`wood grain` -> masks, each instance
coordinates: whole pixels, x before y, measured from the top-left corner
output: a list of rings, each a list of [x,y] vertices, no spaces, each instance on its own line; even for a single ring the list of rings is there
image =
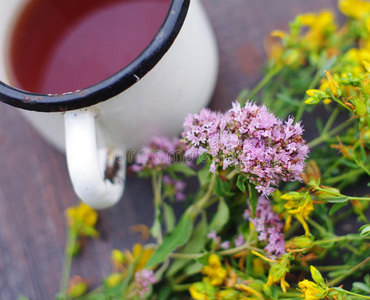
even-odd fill
[[[34,300],[51,300],[58,290],[65,240],[64,210],[70,205],[77,204],[78,200],[74,194],[68,177],[64,155],[51,147],[29,126],[16,109],[0,103],[0,300],[15,300],[18,296],[23,294]],[[298,13],[310,11],[317,11],[323,7],[335,9],[337,0],[278,0],[203,0],[207,12],[213,25],[219,46],[220,60],[220,70],[218,82],[211,104],[212,109],[225,110],[243,88],[253,86],[261,76],[260,70],[265,58],[263,39],[273,28],[286,29],[289,21]],[[100,217],[98,227],[103,236],[98,240],[90,240],[84,252],[74,263],[72,272],[90,280],[94,286],[111,271],[109,256],[112,248],[123,249],[132,246],[134,242],[140,241],[139,237],[130,232],[130,226],[139,223],[151,224],[153,219],[150,183],[146,180],[129,177],[124,197],[117,206],[99,213]]]

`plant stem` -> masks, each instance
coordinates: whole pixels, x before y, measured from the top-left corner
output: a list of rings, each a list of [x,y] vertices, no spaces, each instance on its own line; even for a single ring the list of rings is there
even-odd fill
[[[368,299],[370,299],[370,296],[367,296],[355,293],[342,289],[340,291],[346,294],[354,296],[357,298]]]
[[[317,85],[320,79],[323,75],[323,70],[320,68],[319,68],[316,73],[307,90],[312,89]],[[298,122],[301,120],[306,104],[305,105],[305,100],[307,97],[307,95],[305,95],[304,99],[300,102],[299,107],[297,113],[295,117],[295,121]]]
[[[325,228],[319,224],[315,221],[310,218],[308,218],[307,221],[308,223],[317,229],[320,233],[320,234],[324,236],[327,232],[326,228]]]
[[[206,192],[200,200],[193,205],[192,217],[195,218],[198,214],[201,209],[205,206],[212,195],[213,195],[214,191],[214,186],[216,178],[216,173],[213,173],[212,176],[210,183]]]
[[[367,258],[349,270],[343,275],[333,280],[328,283],[328,286],[332,286],[340,282],[349,276],[360,268],[365,265],[369,262],[370,262],[370,257],[367,257]],[[366,299],[370,299],[370,297],[369,297]]]
[[[328,132],[323,132],[320,136],[311,141],[307,144],[310,148],[312,148],[327,140],[329,138],[336,134],[345,128],[350,125],[350,120],[346,121],[347,122],[342,123]]]
[[[262,252],[264,251],[260,249],[252,246],[250,245],[256,242],[255,241],[253,242],[244,244],[244,245],[237,247],[225,250],[215,252],[217,253],[217,254],[226,256],[227,255],[233,255],[245,250],[253,250],[257,252]],[[182,253],[173,253],[169,255],[169,257],[179,259],[187,259],[191,260],[192,259],[196,259],[201,257],[206,253],[196,253],[192,254]]]
[[[241,106],[244,106],[247,100],[253,99],[256,94],[271,80],[274,76],[280,72],[282,68],[281,67],[277,67],[277,68],[270,70],[262,79],[249,93],[249,94],[242,99],[239,100]]]
[[[152,184],[154,196],[154,227],[157,223],[161,213],[162,197],[161,191],[162,189],[162,180],[163,174],[161,173],[157,173],[152,175]],[[162,231],[160,227],[156,233],[157,234],[156,239],[158,244],[162,244]]]
[[[339,108],[335,108],[331,114],[323,129],[322,134],[326,134],[329,131],[337,117],[340,111]]]
[[[351,177],[355,176],[360,175],[365,172],[362,170],[364,169],[355,169],[357,170],[353,170],[347,173],[342,174],[338,176],[333,177],[326,179],[325,183],[328,185],[332,185],[336,183]]]
[[[70,274],[73,256],[73,250],[75,246],[77,237],[77,232],[74,228],[69,228],[67,232],[67,239],[65,249],[64,257],[64,261],[62,271],[60,286],[60,291],[65,299],[69,299],[67,297],[67,293]]]

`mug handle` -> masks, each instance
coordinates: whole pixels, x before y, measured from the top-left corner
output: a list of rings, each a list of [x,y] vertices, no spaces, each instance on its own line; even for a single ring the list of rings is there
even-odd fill
[[[103,209],[112,206],[118,202],[122,196],[125,184],[126,166],[126,160],[125,153],[117,149],[109,148],[97,149],[95,119],[99,109],[93,107],[70,111],[64,113],[67,164],[70,177],[75,191],[79,198],[88,205],[95,209]]]

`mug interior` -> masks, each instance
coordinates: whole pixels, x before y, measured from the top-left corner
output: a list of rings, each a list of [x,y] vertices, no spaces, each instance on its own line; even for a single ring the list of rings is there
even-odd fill
[[[110,77],[98,83],[77,91],[60,94],[39,94],[21,90],[13,87],[9,85],[7,70],[0,70],[0,101],[23,109],[30,110],[47,112],[73,110],[93,105],[106,100],[117,95],[134,84],[147,74],[159,61],[171,46],[179,32],[184,22],[190,4],[190,0],[172,0],[166,17],[162,25],[154,38],[140,55],[127,66]],[[10,36],[10,29],[14,25],[14,21],[20,13],[20,10],[26,1],[18,0],[14,0],[1,3],[1,11],[6,12],[6,17],[1,20],[0,39],[6,46]],[[6,60],[5,46],[0,50],[0,55]]]

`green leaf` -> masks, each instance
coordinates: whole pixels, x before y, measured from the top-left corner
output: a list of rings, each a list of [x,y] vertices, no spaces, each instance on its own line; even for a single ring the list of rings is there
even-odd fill
[[[205,244],[207,240],[206,234],[209,232],[206,217],[203,217],[200,222],[195,228],[189,241],[183,248],[179,253],[186,253],[191,254],[198,253],[203,250]],[[177,259],[172,262],[170,267],[167,272],[167,275],[170,277],[174,276],[178,272],[185,267],[185,265],[189,263],[189,259]]]
[[[166,169],[166,171],[170,173],[174,172],[176,173],[180,173],[188,177],[193,176],[194,176],[197,174],[196,171],[191,168],[184,163],[175,163]]]
[[[192,276],[198,274],[202,270],[203,266],[203,265],[196,261],[195,262],[188,264],[189,265],[185,268],[184,273],[185,274],[188,276]]]
[[[247,179],[247,177],[242,174],[239,174],[237,180],[236,184],[239,189],[244,193],[246,193],[247,192],[245,182]]]
[[[163,212],[164,218],[166,225],[167,233],[171,233],[173,230],[175,226],[176,222],[176,218],[172,206],[168,205],[168,204],[163,202]]]
[[[175,250],[180,246],[186,243],[189,239],[191,235],[193,227],[193,223],[191,215],[189,210],[184,213],[179,222],[173,231],[170,235],[166,235],[163,241],[156,250],[148,262],[145,268],[151,268],[162,262]]]
[[[202,153],[197,159],[197,165],[198,165],[203,162],[207,161],[208,157],[208,153],[206,152]]]
[[[335,203],[331,208],[329,212],[329,216],[330,216],[334,215],[337,211],[343,207],[344,207],[349,203],[347,202],[338,202],[340,203]]]
[[[203,187],[208,184],[211,180],[212,176],[212,174],[209,170],[211,162],[207,162],[198,172],[198,177],[201,187]]]
[[[370,236],[370,224],[365,224],[367,225],[362,225],[364,226],[360,227],[359,232],[360,230],[360,235],[361,237],[365,237]]]
[[[229,219],[229,214],[230,214],[228,206],[223,198],[220,198],[216,214],[214,216],[209,226],[209,230],[210,232],[214,231],[218,232],[223,229],[223,228],[227,223]]]
[[[195,260],[199,263],[203,265],[203,266],[208,265],[208,261],[210,254],[211,253],[204,253],[204,255],[196,259]]]
[[[248,200],[251,208],[252,210],[252,216],[254,216],[256,212],[258,199],[258,195],[254,185],[253,186],[250,182],[248,185],[249,196]]]
[[[355,290],[366,294],[370,294],[370,287],[364,283],[360,282],[354,282],[352,286],[353,286],[353,289],[357,289]]]
[[[220,196],[221,197],[225,196],[230,195],[230,184],[226,181],[222,180],[219,176],[217,176],[215,182],[214,190],[215,190],[216,195]]]
[[[330,203],[343,203],[348,201],[349,200],[347,196],[336,196],[332,197],[329,197],[325,198],[325,202],[326,201]]]

